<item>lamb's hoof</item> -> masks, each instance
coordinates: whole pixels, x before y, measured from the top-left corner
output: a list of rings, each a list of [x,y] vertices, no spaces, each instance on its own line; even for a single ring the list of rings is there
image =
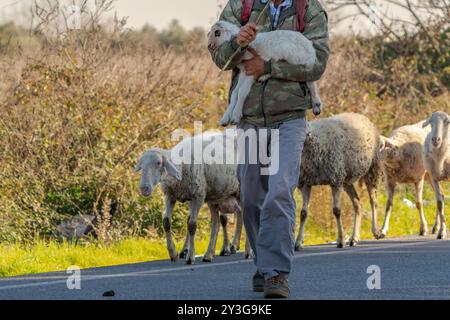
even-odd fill
[[[341,249],[345,247],[345,244],[341,243],[338,243],[337,246],[338,249]]]
[[[231,254],[231,253],[230,249],[226,248],[227,249],[222,249],[220,253],[220,256],[230,256]]]
[[[233,117],[231,120],[231,125],[238,125],[240,122],[242,117]]]
[[[323,105],[320,103],[313,103],[313,113],[315,116],[319,116],[323,111]]]
[[[188,249],[183,250],[182,253],[181,251],[179,255],[180,259],[184,259],[186,258],[188,253]]]
[[[380,233],[378,237],[378,240],[385,239],[386,238],[386,234],[384,233]]]
[[[230,123],[230,121],[229,117],[223,117],[220,121],[220,125],[223,127],[227,127]]]
[[[358,240],[352,239],[350,242],[350,246],[352,247],[356,247],[358,244]]]
[[[233,244],[230,248],[230,252],[232,255],[237,254],[237,253],[239,249],[240,248],[236,248]]]
[[[192,265],[195,264],[195,258],[189,258],[186,260],[186,264],[188,265]]]
[[[427,236],[428,235],[428,231],[426,230],[422,230],[421,232],[420,230],[419,236]]]

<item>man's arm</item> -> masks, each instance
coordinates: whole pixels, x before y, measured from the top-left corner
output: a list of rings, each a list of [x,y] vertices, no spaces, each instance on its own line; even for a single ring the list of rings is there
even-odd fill
[[[290,64],[285,61],[271,61],[265,64],[265,68],[266,72],[270,71],[271,77],[277,79],[281,79],[300,82],[309,82],[319,80],[325,71],[329,53],[327,18],[325,11],[320,6],[314,5],[306,15],[306,24],[304,33],[304,36],[313,42],[313,46],[316,52],[317,59],[316,62],[312,68],[308,69],[303,65],[294,65]]]
[[[230,58],[238,48],[241,48],[241,53],[236,56],[230,64],[226,70],[230,70],[236,67],[242,59],[246,49],[240,47],[237,41],[236,36],[233,36],[230,41],[223,43],[220,47],[213,49],[215,50],[209,49],[211,56],[213,60],[218,67],[222,69]],[[220,17],[220,20],[226,21],[234,24],[240,27],[241,26],[240,21],[237,10],[237,6],[240,1],[233,0],[229,0]]]

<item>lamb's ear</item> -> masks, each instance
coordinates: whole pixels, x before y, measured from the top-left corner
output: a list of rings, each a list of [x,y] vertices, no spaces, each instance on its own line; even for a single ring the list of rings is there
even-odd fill
[[[175,166],[172,161],[166,158],[168,157],[163,156],[163,162],[164,168],[169,175],[180,181],[182,180],[182,176],[180,172]]]
[[[393,140],[389,138],[382,136],[380,136],[381,142],[380,147],[380,151],[390,149],[395,149],[396,147],[396,146]]]
[[[422,128],[426,128],[427,126],[431,125],[431,118],[429,118],[422,124]]]

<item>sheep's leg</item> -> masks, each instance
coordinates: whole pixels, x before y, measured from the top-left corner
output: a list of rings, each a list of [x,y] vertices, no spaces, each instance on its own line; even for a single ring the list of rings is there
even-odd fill
[[[340,196],[341,191],[341,187],[332,187],[333,203],[333,213],[336,219],[338,231],[337,246],[339,248],[344,248],[345,246],[344,232],[343,227],[341,215]]]
[[[438,234],[437,239],[445,239],[447,235],[446,228],[444,213],[444,196],[441,189],[439,182],[433,179],[432,178],[432,182],[435,192],[435,196],[436,196],[438,215],[439,213],[440,226]]]
[[[350,199],[352,203],[354,211],[354,221],[353,234],[350,242],[350,246],[356,246],[360,239],[361,219],[361,213],[360,200],[356,190],[355,189],[353,185],[345,185],[344,188]]]
[[[383,225],[379,238],[382,239],[386,237],[389,227],[389,221],[393,206],[393,201],[395,190],[396,185],[393,183],[388,183],[387,188],[388,193],[388,197],[386,206],[386,210],[385,217]]]
[[[437,207],[436,206],[435,215],[435,221],[434,225],[432,229],[432,233],[433,235],[437,233],[440,227],[440,222],[439,211]],[[435,193],[436,191],[436,189],[435,191],[434,186],[431,180],[430,179],[430,183],[432,188]]]
[[[231,122],[232,118],[236,105],[238,101],[238,94],[243,82],[243,77],[245,76],[245,72],[241,71],[238,78],[238,81],[235,87],[232,91],[229,105],[223,117],[220,121],[220,125],[225,127],[229,125]]]
[[[210,210],[211,216],[211,230],[209,246],[206,253],[205,254],[203,260],[203,262],[212,262],[213,258],[214,258],[216,245],[220,226],[219,225],[219,213],[218,206],[216,205],[210,205],[208,204]]]
[[[178,255],[172,238],[171,231],[171,218],[176,201],[171,198],[167,196],[166,195],[165,204],[165,213],[163,219],[163,225],[166,236],[167,246],[170,258],[172,262],[176,262]]]
[[[319,95],[318,86],[317,87],[317,82],[307,82],[307,85],[311,93],[311,96],[313,108],[313,112],[315,116],[319,116],[323,111],[323,104]]]
[[[416,200],[416,208],[418,209],[421,223],[420,226],[420,236],[424,236],[427,235],[428,231],[428,227],[426,219],[424,214],[422,197],[423,193],[424,180],[423,177],[420,181],[415,184]]]
[[[240,206],[237,206],[235,214],[236,220],[235,232],[233,238],[233,240],[231,248],[231,254],[236,254],[240,249],[240,244],[242,232],[243,222],[243,214],[241,209]]]
[[[311,186],[304,186],[301,191],[302,193],[302,198],[303,202],[302,207],[300,220],[300,224],[298,237],[295,246],[295,251],[299,251],[303,249],[304,244],[304,240],[305,226],[307,220],[309,204],[311,192]]]
[[[230,242],[227,228],[228,222],[228,217],[225,215],[220,215],[220,221],[222,226],[223,234],[223,243],[222,248],[220,254],[220,256],[230,256],[231,254]]]
[[[200,209],[204,201],[203,199],[195,199],[189,202],[189,221],[188,225],[189,241],[189,247],[188,254],[186,258],[186,264],[195,264],[195,235],[197,228],[197,220]]]
[[[245,248],[244,258],[246,259],[250,259],[254,258],[254,254],[252,249],[251,246],[249,239],[247,235],[245,235],[246,239]]]
[[[378,221],[377,213],[378,209],[377,200],[377,191],[376,186],[371,185],[370,183],[366,183],[366,185],[368,192],[370,201],[372,216],[372,233],[375,239],[379,239],[380,236],[378,232],[378,224],[377,219]]]
[[[187,231],[185,241],[182,249],[179,255],[180,260],[181,259],[185,259],[187,255],[188,251],[189,241],[189,234]],[[187,226],[189,223],[189,216],[187,219]]]
[[[246,100],[255,81],[254,77],[245,75],[245,73],[241,73],[244,75],[240,80],[241,81],[242,79],[242,83],[240,87],[239,86],[238,99],[236,105],[233,111],[233,114],[231,119],[231,123],[235,125],[239,124],[240,121],[243,115],[243,110],[244,104]]]

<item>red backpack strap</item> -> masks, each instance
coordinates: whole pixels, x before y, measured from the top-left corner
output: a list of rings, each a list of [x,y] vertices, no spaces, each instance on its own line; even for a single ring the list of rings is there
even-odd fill
[[[305,20],[304,20],[307,2],[307,0],[295,0],[296,4],[297,27],[297,31],[298,31],[303,33],[305,28]]]
[[[243,9],[241,17],[241,24],[244,25],[249,21],[252,9],[254,4],[254,0],[241,0],[242,2]]]

